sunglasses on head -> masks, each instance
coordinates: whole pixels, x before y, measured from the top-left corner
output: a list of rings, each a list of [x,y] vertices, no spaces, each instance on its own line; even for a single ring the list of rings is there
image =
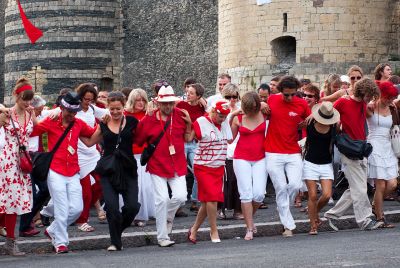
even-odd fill
[[[304,94],[303,97],[306,98],[314,98],[315,96],[316,95],[308,94]]]
[[[296,93],[283,93],[284,96],[287,97],[291,96],[292,97],[296,95]]]
[[[234,95],[230,96],[224,96],[224,98],[228,100],[233,99],[238,99],[238,96]]]
[[[363,77],[360,76],[356,76],[358,77],[350,77],[351,80],[359,80]]]

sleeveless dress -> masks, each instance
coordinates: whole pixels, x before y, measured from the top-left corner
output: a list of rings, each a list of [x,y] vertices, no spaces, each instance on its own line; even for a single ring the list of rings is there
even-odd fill
[[[3,126],[4,130],[5,143],[4,147],[0,150],[1,154],[0,169],[0,214],[14,214],[21,215],[30,212],[33,201],[31,180],[29,174],[25,174],[20,171],[19,164],[19,148],[16,133],[10,121],[9,123]],[[20,126],[18,121],[14,120],[15,127],[20,139],[21,144],[28,148],[28,139],[33,130],[33,122],[31,117],[25,124],[25,126]]]
[[[368,136],[367,141],[371,143],[374,149],[368,159],[368,172],[369,178],[375,178],[389,180],[397,177],[398,173],[398,164],[397,159],[392,149],[390,139],[390,129],[392,125],[392,116],[383,116],[376,113],[367,119],[369,133]]]

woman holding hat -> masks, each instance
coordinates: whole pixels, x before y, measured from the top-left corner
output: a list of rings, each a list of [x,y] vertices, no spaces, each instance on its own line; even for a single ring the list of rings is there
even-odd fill
[[[397,90],[391,82],[385,81],[379,83],[380,93],[381,93],[373,108],[368,109],[367,114],[367,120],[369,132],[367,139],[373,147],[373,150],[368,159],[368,178],[375,180],[375,191],[373,204],[374,208],[374,212],[378,221],[382,222],[382,227],[387,228],[391,228],[395,226],[386,222],[383,212],[383,203],[384,197],[391,194],[397,188],[398,164],[398,160],[393,151],[390,139],[390,131],[393,124],[400,124],[397,109],[391,106],[397,95]]]
[[[164,247],[172,246],[175,242],[170,240],[169,234],[172,232],[172,226],[176,211],[187,198],[186,180],[185,176],[187,171],[186,166],[186,159],[184,151],[184,143],[189,140],[191,133],[191,122],[189,114],[185,110],[181,110],[175,107],[175,102],[181,99],[175,96],[172,86],[167,85],[162,85],[159,90],[156,100],[158,107],[151,115],[147,115],[139,122],[135,144],[142,146],[146,143],[151,144],[162,134],[154,152],[147,163],[147,171],[150,173],[154,188],[155,210],[157,234],[157,238],[159,246]],[[168,188],[168,184],[172,192],[172,198],[169,197]]]
[[[307,138],[305,146],[305,152],[303,168],[303,181],[304,179],[308,189],[308,210],[311,227],[309,234],[314,235],[318,234],[318,227],[320,224],[320,220],[318,215],[321,210],[328,202],[332,194],[333,171],[332,160],[333,144],[336,133],[336,124],[340,118],[340,114],[333,106],[331,102],[321,102],[323,103],[314,105],[312,112],[313,119],[307,127]],[[317,181],[321,184],[322,190],[322,194],[318,200],[317,194]]]
[[[213,243],[217,243],[221,242],[218,233],[216,221],[217,215],[217,202],[224,202],[223,183],[224,170],[228,143],[232,141],[232,133],[228,122],[226,119],[230,111],[228,101],[222,100],[216,102],[213,106],[209,115],[200,117],[193,123],[193,129],[190,136],[190,139],[196,138],[199,141],[193,165],[194,173],[198,181],[198,199],[201,203],[194,225],[189,229],[188,236],[188,240],[195,245],[198,230],[206,217],[208,217],[210,228],[210,238]]]
[[[31,105],[34,94],[32,87],[26,78],[20,78],[16,83],[13,92],[15,100],[15,104],[9,111],[8,117],[5,113],[0,113],[0,127],[3,127],[5,136],[5,145],[0,152],[2,159],[0,163],[0,217],[4,218],[5,225],[7,232],[6,242],[4,246],[7,253],[14,256],[20,256],[25,254],[18,249],[15,237],[16,216],[31,212],[32,200],[32,184],[29,174],[22,171],[20,167],[20,151],[29,148],[28,139],[33,129],[33,126],[36,122],[36,117],[32,112],[28,112],[27,108]]]

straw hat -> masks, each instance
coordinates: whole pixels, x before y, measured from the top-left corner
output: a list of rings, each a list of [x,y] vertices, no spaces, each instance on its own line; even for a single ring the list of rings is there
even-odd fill
[[[157,98],[156,99],[157,102],[173,102],[178,101],[181,99],[177,97],[176,97],[174,93],[174,91],[172,87],[168,85],[166,86],[164,85],[159,89]]]
[[[312,109],[312,114],[314,119],[318,122],[324,125],[331,125],[337,123],[340,119],[340,115],[338,111],[334,108],[332,103],[328,101],[326,101],[319,104],[315,104]]]

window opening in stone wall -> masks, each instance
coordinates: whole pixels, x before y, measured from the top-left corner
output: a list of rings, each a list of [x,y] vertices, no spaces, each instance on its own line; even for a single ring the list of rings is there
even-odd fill
[[[287,13],[283,13],[283,32],[286,32],[287,30]]]
[[[100,79],[100,90],[112,91],[113,89],[113,79],[108,77],[105,77]]]
[[[289,36],[282,36],[271,41],[271,45],[272,55],[271,64],[284,71],[289,69],[293,67],[296,62],[296,41],[295,37]]]

